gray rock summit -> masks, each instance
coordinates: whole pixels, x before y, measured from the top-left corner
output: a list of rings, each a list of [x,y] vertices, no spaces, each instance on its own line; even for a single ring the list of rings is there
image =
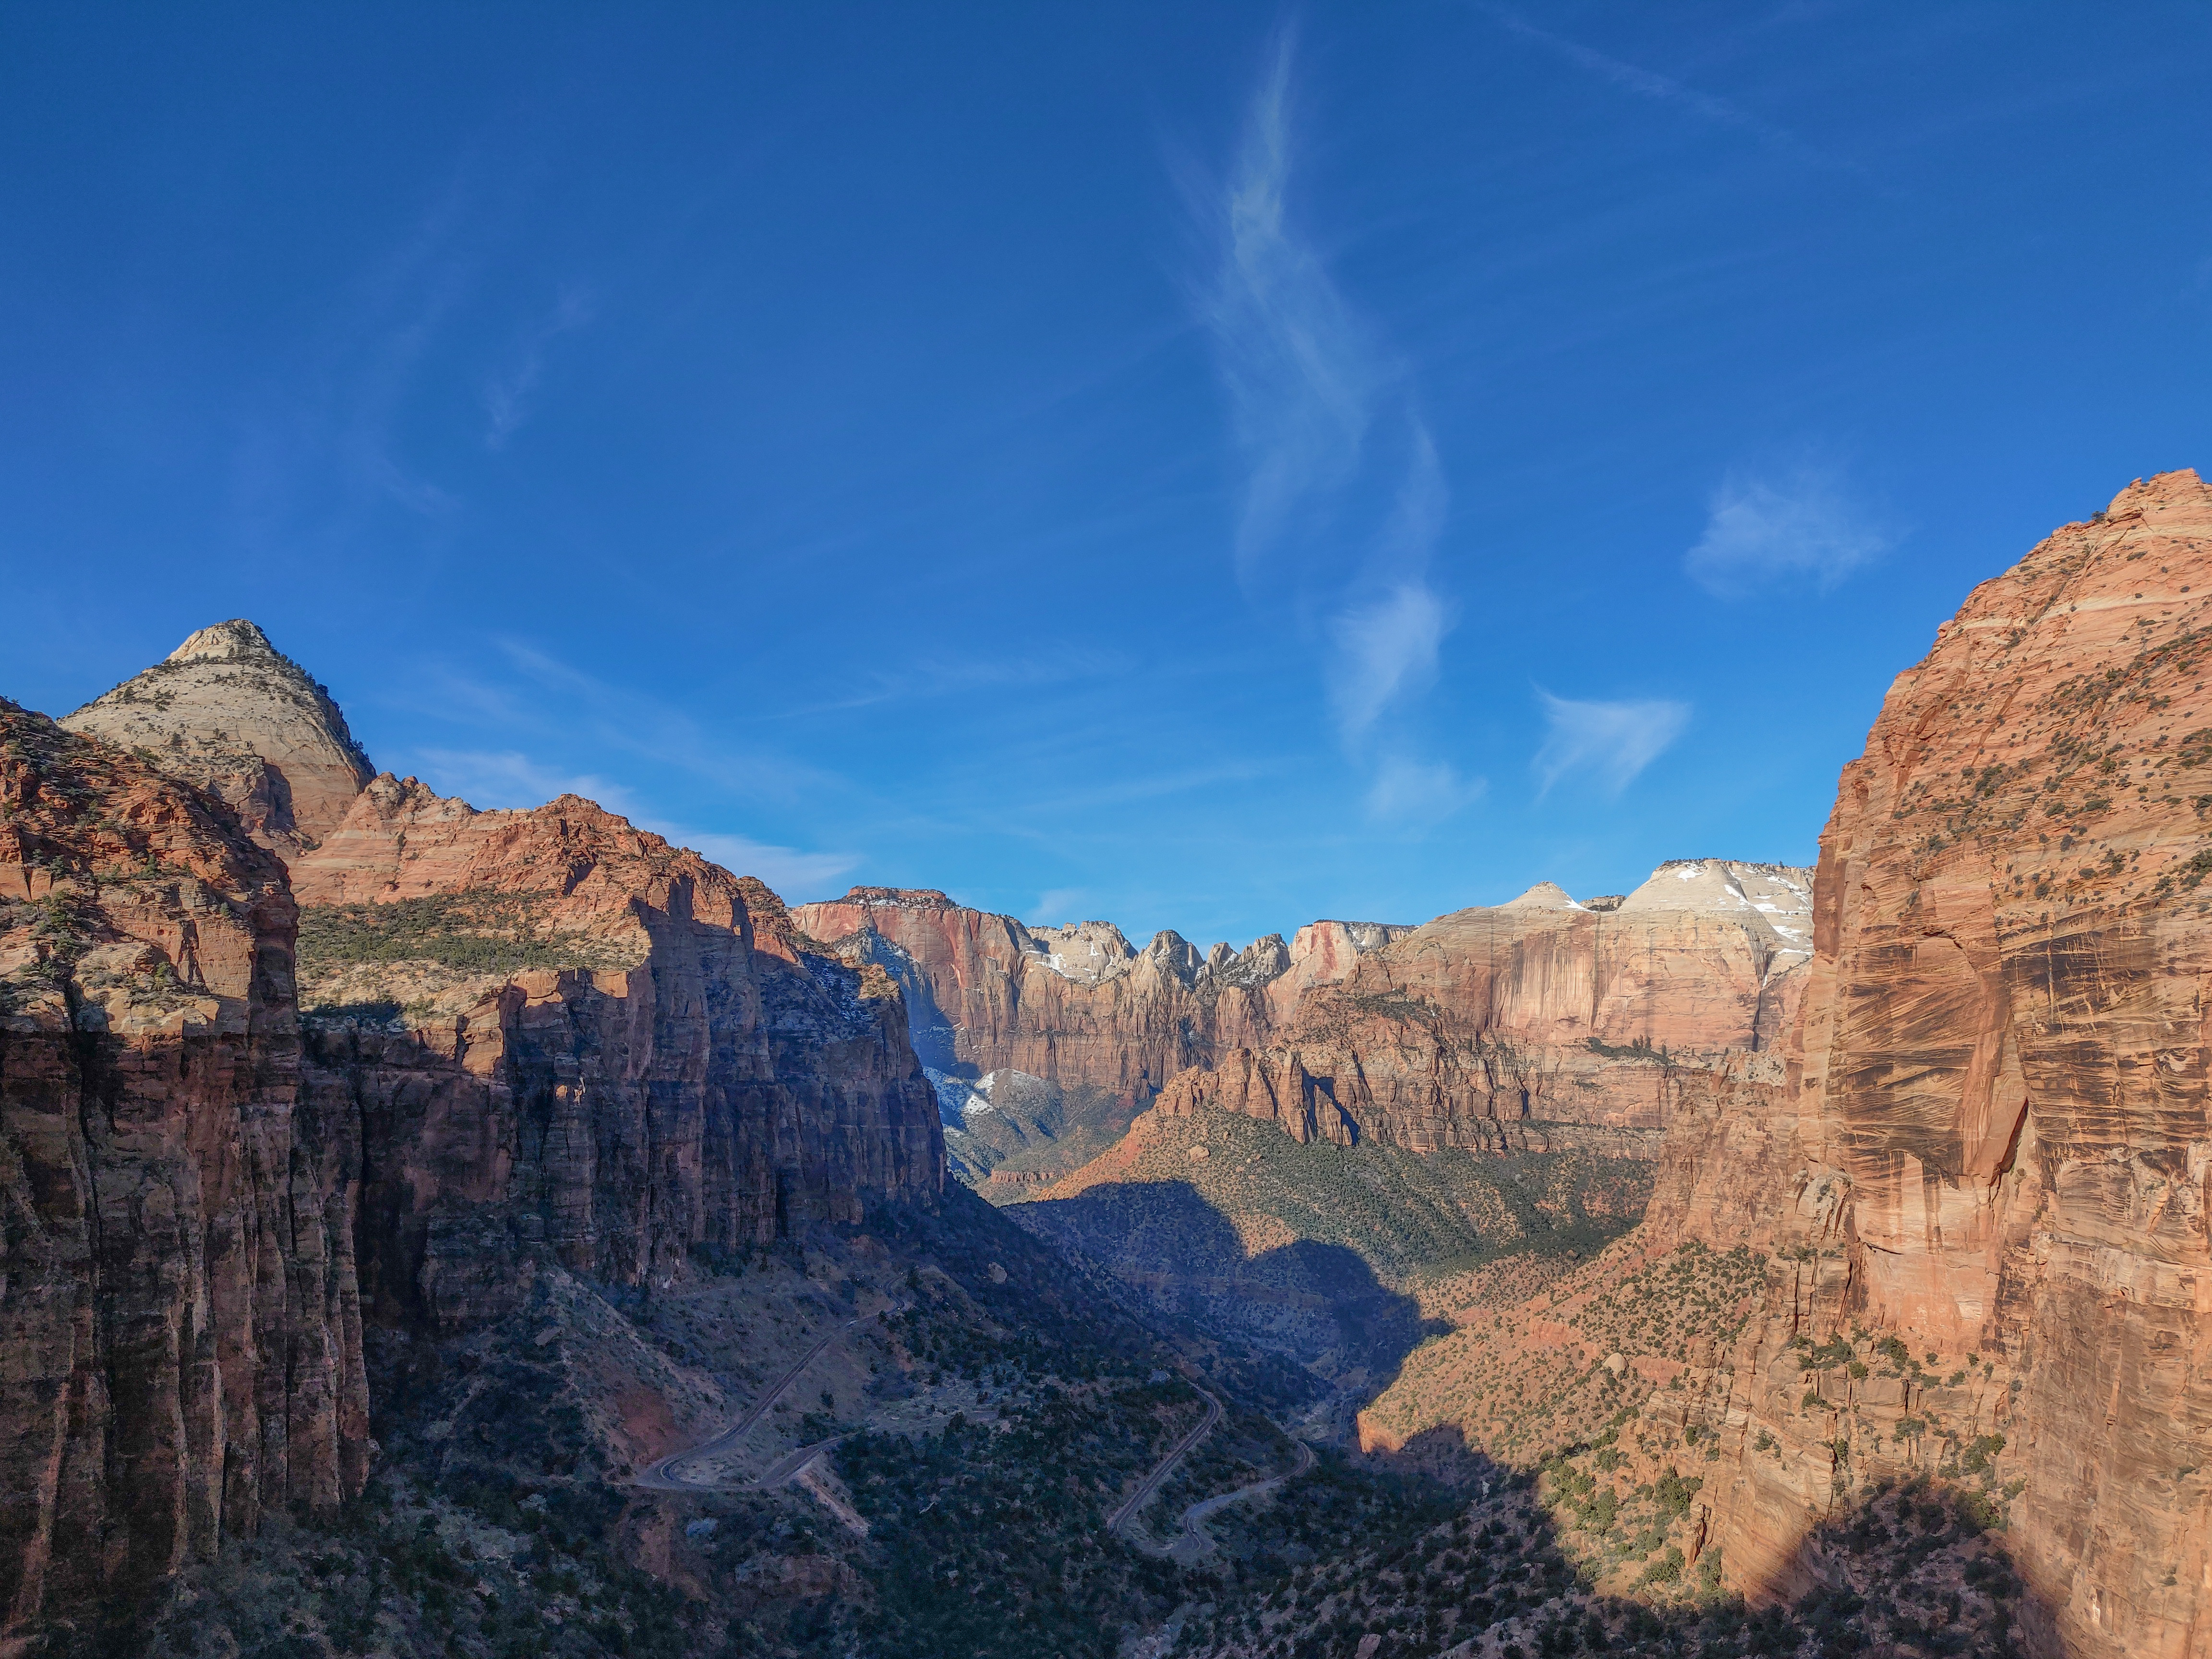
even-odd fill
[[[317,844],[336,827],[374,770],[329,693],[297,664],[275,649],[259,626],[234,618],[194,632],[166,659],[59,720],[64,728],[147,753],[163,770],[212,792],[234,808],[255,841],[287,858]]]

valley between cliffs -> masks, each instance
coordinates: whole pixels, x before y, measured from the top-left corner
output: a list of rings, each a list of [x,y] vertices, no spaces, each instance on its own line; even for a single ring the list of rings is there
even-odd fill
[[[587,801],[487,812],[372,767],[328,694],[249,622],[222,623],[64,721],[0,707],[0,1653],[920,1654],[1503,1659],[1534,1653],[2019,1653],[2045,1659],[2194,1659],[2212,1625],[2212,489],[2186,471],[2142,480],[1978,589],[1890,691],[1821,836],[1818,867],[1674,859],[1625,896],[1530,891],[1413,925],[1322,921],[1237,950],[981,913],[934,890],[868,888],[799,907]],[[649,1471],[704,1445],[713,1477],[672,1492]]]

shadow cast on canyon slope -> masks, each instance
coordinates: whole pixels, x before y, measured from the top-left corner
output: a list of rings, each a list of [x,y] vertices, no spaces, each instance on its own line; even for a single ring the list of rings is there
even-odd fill
[[[1023,1227],[1086,1264],[1145,1292],[1154,1303],[1212,1333],[1290,1357],[1363,1401],[1386,1387],[1407,1354],[1421,1342],[1450,1328],[1424,1316],[1414,1299],[1388,1288],[1354,1250],[1342,1245],[1304,1239],[1250,1254],[1231,1220],[1188,1182],[1103,1183],[1073,1198],[1035,1201],[1009,1209]]]
[[[1793,1568],[1784,1581],[1729,1584],[1693,1478],[1679,1495],[1677,1541],[1653,1545],[1639,1566],[1628,1561],[1629,1588],[1571,1604],[1561,1595],[1577,1583],[1573,1565],[1614,1543],[1648,1544],[1620,1535],[1608,1515],[1599,1526],[1571,1499],[1560,1509],[1577,1534],[1569,1541],[1537,1499],[1540,1474],[1506,1468],[1468,1443],[1455,1425],[1428,1430],[1396,1450],[1368,1460],[1394,1472],[1443,1480],[1474,1498],[1470,1535],[1497,1526],[1498,1540],[1517,1542],[1531,1571],[1498,1571],[1496,1553],[1478,1550],[1449,1593],[1486,1626],[1516,1620],[1497,1645],[1504,1659],[1595,1652],[1829,1659],[1878,1654],[1899,1659],[1942,1659],[1948,1656],[2064,1659],[2069,1650],[2058,1637],[2051,1609],[2015,1570],[2001,1532],[1989,1529],[1956,1494],[1923,1480],[1867,1490],[1844,1512],[1802,1533],[1790,1557]]]

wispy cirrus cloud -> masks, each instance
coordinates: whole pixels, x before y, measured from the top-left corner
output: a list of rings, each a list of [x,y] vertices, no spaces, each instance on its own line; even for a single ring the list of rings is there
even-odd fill
[[[550,343],[560,336],[586,325],[594,316],[591,295],[582,288],[568,288],[562,291],[550,311],[525,333],[511,363],[484,383],[483,398],[487,421],[484,445],[494,451],[501,449],[532,412]]]
[[[1232,548],[1238,580],[1257,604],[1286,592],[1329,641],[1325,687],[1339,744],[1371,777],[1370,811],[1386,817],[1414,796],[1382,776],[1383,757],[1448,784],[1423,796],[1431,805],[1480,791],[1438,763],[1424,763],[1377,738],[1386,711],[1408,709],[1432,684],[1455,612],[1431,575],[1449,495],[1431,435],[1419,407],[1409,368],[1338,288],[1319,249],[1300,232],[1290,208],[1294,143],[1294,36],[1286,29],[1272,42],[1228,176],[1199,199],[1216,256],[1199,308],[1213,341],[1243,472]]]
[[[1342,487],[1357,467],[1378,397],[1395,375],[1371,329],[1340,294],[1318,252],[1292,230],[1286,204],[1291,168],[1291,75],[1295,40],[1286,30],[1277,37],[1250,104],[1233,169],[1217,198],[1206,204],[1220,242],[1217,273],[1203,307],[1231,402],[1235,434],[1247,462],[1235,548],[1238,575],[1249,584],[1288,533],[1298,508]]]
[[[1491,4],[1481,9],[1509,33],[1540,46],[1609,84],[1638,96],[1674,107],[1711,125],[1740,131],[1775,150],[1820,167],[1856,174],[1862,169],[1818,149],[1786,127],[1768,120],[1734,101],[1706,93],[1681,81],[1603,52],[1534,24],[1507,7]]]
[[[755,876],[789,902],[804,902],[816,897],[834,896],[835,883],[864,861],[859,854],[836,852],[817,853],[763,843],[739,835],[696,830],[655,821],[641,821],[643,825],[678,844],[692,848],[735,874]]]
[[[1433,828],[1480,798],[1487,787],[1485,779],[1462,777],[1453,766],[1442,762],[1424,762],[1401,755],[1389,755],[1376,765],[1363,804],[1370,820],[1416,830]]]
[[[1538,777],[1540,799],[1563,780],[1577,774],[1588,775],[1607,794],[1618,795],[1682,733],[1692,712],[1688,703],[1667,700],[1586,701],[1560,698],[1539,689],[1547,723],[1547,738],[1532,762]]]
[[[539,763],[518,750],[459,750],[433,747],[415,750],[413,762],[423,780],[441,794],[459,798],[482,810],[533,808],[565,793],[580,794],[620,815],[629,816],[636,807],[634,797],[623,786],[594,774],[572,774]]]
[[[1730,471],[1711,496],[1703,537],[1685,556],[1684,568],[1692,579],[1720,598],[1738,598],[1780,582],[1807,579],[1824,592],[1887,551],[1896,540],[1852,495],[1838,467],[1807,460],[1771,474]]]

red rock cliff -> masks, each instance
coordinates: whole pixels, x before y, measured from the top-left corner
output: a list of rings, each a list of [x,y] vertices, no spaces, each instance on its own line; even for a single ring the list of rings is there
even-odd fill
[[[1174,1079],[1158,1109],[1173,1115],[1206,1105],[1275,1120],[1297,1138],[1350,1141],[1368,1134],[1410,1148],[1529,1143],[1531,1121],[1655,1133],[1666,1122],[1669,1074],[1745,1054],[1779,1079],[1778,1038],[1793,1009],[1808,956],[1807,871],[1705,859],[1668,863],[1626,899],[1579,904],[1547,882],[1504,905],[1462,910],[1438,919],[1361,958],[1340,983],[1315,988],[1298,1000],[1267,1048],[1234,1051]]]
[[[2066,526],[1972,596],[1924,659],[1894,682],[1862,757],[1846,768],[1818,866],[1814,956],[1784,1088],[1730,1085],[1683,1115],[1650,1224],[1724,1245],[1745,1241],[1779,1253],[1781,1274],[1767,1310],[1704,1385],[1729,1473],[1706,1484],[1730,1577],[1753,1588],[1802,1584],[1821,1565],[1797,1551],[1808,1527],[1887,1477],[1978,1468],[2041,1606],[2027,1633],[2041,1654],[2185,1659],[2212,1647],[2212,488],[2184,471],[2136,483],[2092,521]],[[1808,1377],[1810,1343],[1896,1344],[1868,1368]]]
[[[898,988],[867,962],[842,960],[794,927],[775,896],[572,795],[532,811],[482,811],[386,775],[374,781],[319,849],[295,860],[292,878],[302,905],[313,1090],[359,1101],[368,1146],[364,1236],[377,1241],[363,1274],[377,1307],[417,1310],[448,1327],[501,1306],[516,1287],[511,1266],[540,1244],[568,1267],[623,1284],[687,1273],[691,1249],[763,1243],[810,1220],[856,1221],[875,1200],[933,1202],[942,1187],[945,1156],[934,1099],[911,1050]]]
[[[1206,957],[1174,932],[1161,932],[1139,952],[1111,924],[1093,921],[1048,929],[955,904],[941,891],[858,887],[841,900],[802,906],[793,914],[808,933],[867,949],[904,983],[916,1011],[916,1045],[933,1068],[1013,1069],[1064,1085],[1095,1085],[1141,1103],[1178,1072],[1237,1048],[1261,1044],[1308,990],[1349,974],[1363,954],[1412,930],[1379,924],[1318,921],[1299,930],[1291,945],[1270,934],[1238,954],[1219,943]]]
[[[358,1126],[342,1097],[325,1118],[302,1100],[293,985],[294,908],[280,863],[247,838],[220,804],[121,751],[64,733],[43,718],[0,702],[0,1642],[49,1606],[112,1589],[143,1589],[278,1508],[328,1509],[360,1487],[371,1449],[353,1257]]]

